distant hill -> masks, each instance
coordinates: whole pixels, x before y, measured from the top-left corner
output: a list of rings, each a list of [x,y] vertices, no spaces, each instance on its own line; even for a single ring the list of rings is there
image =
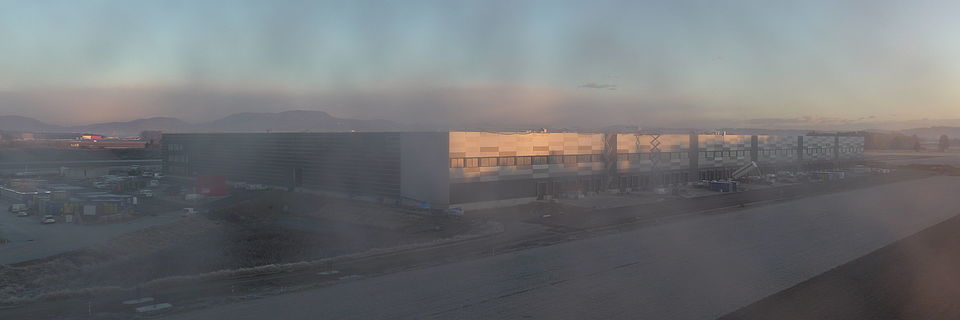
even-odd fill
[[[124,122],[114,122],[100,123],[83,126],[70,127],[70,131],[101,134],[111,136],[118,136],[122,137],[135,136],[139,135],[142,131],[149,130],[182,130],[189,129],[192,125],[176,118],[162,117],[156,117],[154,118],[140,119]]]
[[[217,120],[201,123],[189,123],[177,118],[167,117],[159,117],[75,126],[61,126],[48,124],[36,119],[15,115],[0,115],[0,131],[29,132],[68,132],[101,134],[111,136],[134,137],[146,130],[209,132],[248,132],[283,131],[340,132],[355,130],[360,131],[463,130],[472,131],[498,131],[537,130],[542,126],[535,124],[518,126],[489,123],[479,123],[452,127],[440,125],[424,125],[416,126],[378,119],[366,120],[335,117],[323,111],[295,110],[273,113],[241,113],[233,114]],[[927,127],[899,130],[867,130],[873,132],[901,133],[910,136],[915,134],[923,139],[936,139],[943,133],[952,138],[960,138],[960,126],[932,126]],[[746,128],[722,128],[729,134],[750,134],[795,135],[804,134],[810,130]],[[612,125],[600,128],[558,127],[546,126],[549,132],[568,131],[605,132],[634,132],[638,127],[630,125]],[[692,131],[703,132],[703,129],[683,128],[643,128],[647,131],[657,131],[663,133],[687,133]]]
[[[60,131],[65,129],[63,127],[47,124],[35,119],[27,117],[12,115],[0,115],[0,131],[17,131],[26,132],[49,131]]]
[[[407,125],[385,120],[363,120],[334,117],[322,111],[295,110],[276,113],[244,113],[234,114],[218,120],[203,123],[193,124],[172,117],[157,117],[121,122],[110,122],[76,126],[61,126],[51,125],[32,118],[12,115],[0,116],[0,131],[33,132],[67,132],[90,133],[122,137],[133,137],[139,135],[141,131],[148,130],[177,131],[222,132],[298,131],[334,132],[339,131],[402,131],[411,130]]]
[[[938,139],[941,135],[945,134],[951,138],[960,138],[960,127],[939,126],[935,127],[919,128],[900,130],[901,133],[908,135],[916,135],[919,137],[929,139]]]
[[[240,131],[316,131],[321,132],[358,130],[359,131],[402,131],[408,129],[399,123],[383,120],[363,120],[334,117],[322,111],[314,111],[296,110],[276,113],[244,113],[234,114],[221,119],[199,125],[197,131],[225,131],[229,132]]]
[[[776,136],[778,135],[783,136],[804,135],[810,132],[811,130],[778,129],[770,129],[748,128],[722,128],[716,130],[726,132],[727,134],[736,135],[771,135]]]

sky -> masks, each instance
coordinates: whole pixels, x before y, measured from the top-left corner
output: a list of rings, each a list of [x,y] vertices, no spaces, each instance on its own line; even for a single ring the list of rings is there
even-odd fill
[[[617,125],[702,127],[708,126],[796,127],[886,124],[901,121],[960,119],[960,18],[960,1],[560,1],[453,1],[261,1],[171,0],[85,1],[0,0],[0,114],[31,116],[54,124],[76,124],[167,115],[198,123],[238,112],[272,112],[297,109],[320,110],[342,117],[387,119],[411,123],[501,123],[590,126]]]

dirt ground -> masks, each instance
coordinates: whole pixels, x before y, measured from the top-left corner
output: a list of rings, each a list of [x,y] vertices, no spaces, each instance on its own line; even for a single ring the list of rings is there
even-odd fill
[[[457,236],[497,231],[488,223],[472,219],[404,213],[378,205],[307,195],[275,192],[205,215],[195,216],[170,224],[152,227],[123,235],[106,243],[46,258],[10,265],[0,265],[0,301],[58,291],[92,287],[127,287],[162,278],[266,265],[309,261],[365,251],[440,240]]]
[[[960,294],[960,215],[813,278],[795,286],[754,303],[721,318],[725,320],[742,319],[960,319],[960,305],[956,302]]]

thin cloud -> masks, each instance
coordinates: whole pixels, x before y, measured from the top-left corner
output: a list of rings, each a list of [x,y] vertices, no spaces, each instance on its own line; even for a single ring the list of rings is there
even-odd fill
[[[579,88],[598,89],[617,90],[617,85],[615,84],[600,84],[592,82],[590,82],[585,84],[578,86]]]
[[[810,116],[791,118],[762,118],[745,120],[743,124],[748,127],[759,128],[794,129],[827,130],[857,130],[872,129],[895,130],[941,126],[946,127],[960,127],[960,119],[953,118],[935,119],[903,119],[905,120],[894,119],[879,121],[880,117],[871,115],[869,116],[854,118],[842,118],[832,117]]]
[[[845,124],[857,121],[843,118],[812,116],[803,116],[805,117],[789,118],[770,118],[750,119],[746,122],[751,125],[764,125],[768,126],[787,125],[814,125],[837,124]]]

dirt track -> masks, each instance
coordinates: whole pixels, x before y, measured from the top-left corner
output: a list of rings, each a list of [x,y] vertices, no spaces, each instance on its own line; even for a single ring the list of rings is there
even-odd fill
[[[960,216],[957,216],[813,278],[720,318],[725,320],[742,319],[960,319],[960,303],[956,302],[960,294]]]

